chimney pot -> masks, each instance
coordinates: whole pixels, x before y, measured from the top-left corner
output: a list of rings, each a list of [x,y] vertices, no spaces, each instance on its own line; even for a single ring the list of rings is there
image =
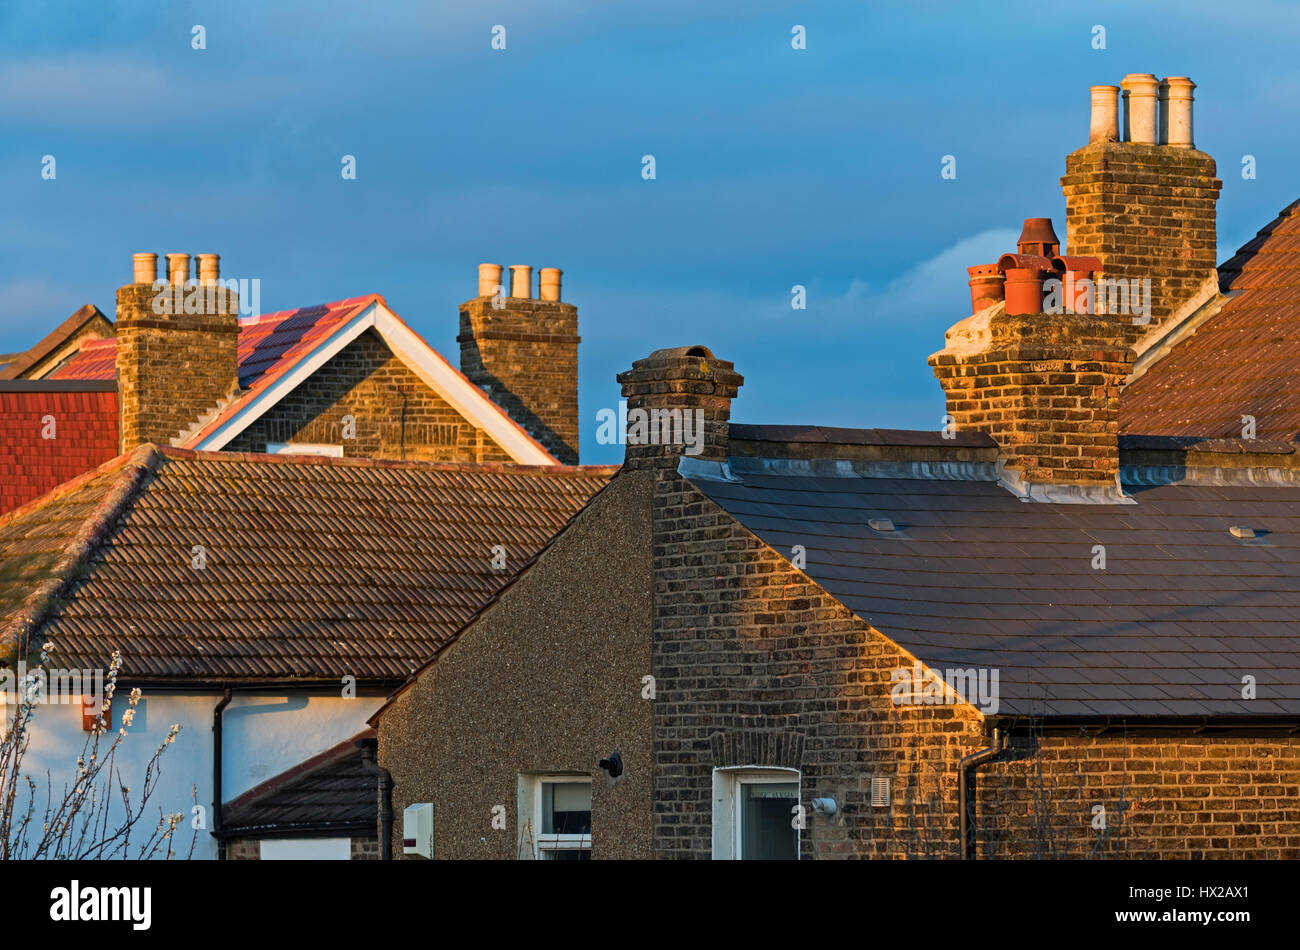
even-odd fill
[[[153,284],[157,278],[157,264],[158,254],[149,252],[133,253],[133,283],[140,284]]]
[[[200,284],[206,286],[216,285],[220,276],[220,255],[208,253],[196,255],[198,263],[198,274]]]
[[[1054,231],[1051,218],[1026,218],[1018,242],[1018,252],[1023,255],[1033,255],[1049,258],[1055,257],[1059,252],[1059,239]]]
[[[561,298],[561,281],[562,271],[558,268],[542,268],[539,273],[539,295],[541,300],[558,302]]]
[[[1158,144],[1157,125],[1157,100],[1160,83],[1154,74],[1128,74],[1121,82],[1125,101],[1124,120],[1127,139],[1131,144],[1152,145]]]
[[[1004,299],[1004,276],[997,264],[986,264],[968,268],[969,282],[972,304],[972,315]]]
[[[1162,142],[1172,147],[1183,148],[1193,148],[1193,92],[1196,84],[1186,77],[1167,77],[1162,84]]]
[[[1089,143],[1116,141],[1120,139],[1119,127],[1118,98],[1120,87],[1113,85],[1096,85],[1091,87],[1091,109]]]
[[[510,297],[520,299],[527,299],[531,297],[532,270],[531,265],[511,265],[511,288]]]
[[[478,265],[478,297],[494,297],[502,285],[502,277],[503,269],[501,265],[486,263]]]
[[[1043,292],[1042,271],[1037,268],[1006,268],[1005,273],[1005,311],[1007,315],[1019,315],[1041,313],[1043,309]]]
[[[184,285],[189,279],[189,269],[190,255],[183,253],[170,253],[166,254],[168,278],[173,285]]]

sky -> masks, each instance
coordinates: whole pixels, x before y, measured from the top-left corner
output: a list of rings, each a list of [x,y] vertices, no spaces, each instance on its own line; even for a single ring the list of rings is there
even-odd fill
[[[263,312],[376,293],[454,364],[458,305],[476,294],[479,262],[563,268],[565,299],[579,306],[582,462],[620,462],[621,447],[596,445],[597,413],[618,404],[616,374],[659,347],[704,344],[746,377],[731,417],[737,422],[938,429],[944,401],[925,359],[943,346],[944,330],[970,313],[966,269],[1012,249],[1024,217],[1049,216],[1066,239],[1060,181],[1067,153],[1087,143],[1089,87],[1135,72],[1189,76],[1196,82],[1195,145],[1216,158],[1223,187],[1217,212],[1221,261],[1300,195],[1295,159],[1300,141],[1300,5],[1239,0],[1226,17],[1221,2],[1135,3],[659,2],[313,2],[253,0],[89,3],[5,0],[0,22],[0,353],[26,349],[86,302],[112,315],[115,289],[130,279],[133,251],[220,253],[224,277],[260,279]],[[793,286],[806,286],[806,310],[791,308]],[[355,155],[356,179],[343,179],[342,156]],[[794,26],[804,26],[806,49],[791,48]],[[655,179],[642,178],[644,155],[655,156]],[[956,178],[941,177],[945,155],[956,158]],[[1240,175],[1245,155],[1255,156],[1256,178]],[[493,27],[505,27],[505,49],[492,49]],[[193,49],[194,26],[204,27],[206,49]],[[1105,28],[1105,49],[1094,49],[1095,26]],[[51,155],[56,177],[41,177]]]

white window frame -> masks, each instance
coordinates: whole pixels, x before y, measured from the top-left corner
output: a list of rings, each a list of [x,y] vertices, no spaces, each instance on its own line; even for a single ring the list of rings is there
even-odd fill
[[[587,773],[549,773],[521,775],[519,781],[520,851],[525,839],[525,830],[532,843],[532,858],[536,860],[546,860],[546,852],[569,850],[592,850],[592,834],[542,834],[539,829],[543,827],[543,785],[550,783],[592,785],[591,776]]]
[[[311,443],[290,443],[268,442],[265,450],[269,454],[307,455],[342,458],[344,454],[342,445]]]
[[[716,860],[742,860],[742,810],[740,806],[740,792],[745,784],[787,784],[793,781],[796,786],[796,801],[802,803],[801,771],[792,768],[752,765],[741,766],[717,768],[713,770],[712,858]],[[796,861],[800,856],[802,831],[796,828]]]

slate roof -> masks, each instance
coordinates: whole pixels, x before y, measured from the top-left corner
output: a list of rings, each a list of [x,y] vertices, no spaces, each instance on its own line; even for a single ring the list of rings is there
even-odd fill
[[[283,837],[286,832],[313,833],[351,833],[366,837],[377,836],[377,780],[363,767],[361,750],[354,744],[359,738],[375,736],[374,730],[368,730],[258,785],[223,806],[220,836],[225,837],[257,836],[271,831]]]
[[[796,543],[806,547],[806,573],[870,625],[936,669],[997,668],[1000,682],[1000,715],[1267,717],[1300,713],[1300,488],[1171,484],[1128,488],[1137,505],[1025,504],[993,481],[799,474],[732,458],[737,483],[691,475],[693,484],[784,557]],[[1262,534],[1254,540],[1238,540],[1228,533],[1232,525],[1249,525]],[[1242,676],[1257,678],[1258,699],[1242,700]],[[896,530],[882,534],[867,525],[869,518],[891,518]],[[1092,569],[1096,544],[1105,546],[1106,570]]]
[[[128,680],[206,682],[357,679],[398,682],[448,638],[561,528],[613,474],[615,467],[391,462],[369,460],[199,452],[146,445],[0,518],[0,653],[7,659],[48,639],[56,643],[58,663],[72,667],[103,667],[114,648],[124,654],[123,678]],[[505,546],[506,570],[492,570],[492,547]],[[205,567],[192,567],[195,545],[204,548]]]
[[[1119,400],[1120,431],[1131,434],[1239,437],[1242,433],[1242,415],[1255,416],[1258,437],[1293,441],[1300,432],[1300,404],[1295,385],[1300,376],[1300,200],[1287,208],[1219,268],[1221,289],[1233,295],[1220,312],[1179,343],[1124,389]]]

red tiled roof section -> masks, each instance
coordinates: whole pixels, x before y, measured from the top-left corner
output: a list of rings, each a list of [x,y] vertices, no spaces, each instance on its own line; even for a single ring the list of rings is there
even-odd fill
[[[0,456],[0,514],[10,511],[114,457],[118,452],[118,414],[116,392],[0,391],[0,443],[5,449]]]
[[[146,445],[79,486],[62,486],[57,493],[0,519],[0,645],[8,655],[51,639],[64,666],[102,668],[115,648],[124,655],[123,677],[132,680],[211,682],[305,680],[334,681],[349,673],[364,681],[398,682],[447,640],[604,486],[616,468],[401,462],[197,452]],[[505,570],[493,570],[493,546],[504,548]],[[203,567],[195,567],[196,547],[203,551]]]
[[[276,378],[305,354],[371,303],[384,299],[374,294],[331,303],[265,314],[241,321],[238,349],[240,386],[245,389],[260,389]],[[90,340],[82,346],[78,354],[49,376],[53,379],[113,379],[115,374],[116,340]]]
[[[1237,294],[1214,316],[1123,390],[1119,402],[1120,431],[1125,434],[1202,436],[1211,438],[1242,437],[1243,416],[1254,416],[1257,438],[1291,441],[1300,430],[1300,393],[1295,382],[1300,378],[1300,201],[1291,205],[1219,269],[1222,289]]]

